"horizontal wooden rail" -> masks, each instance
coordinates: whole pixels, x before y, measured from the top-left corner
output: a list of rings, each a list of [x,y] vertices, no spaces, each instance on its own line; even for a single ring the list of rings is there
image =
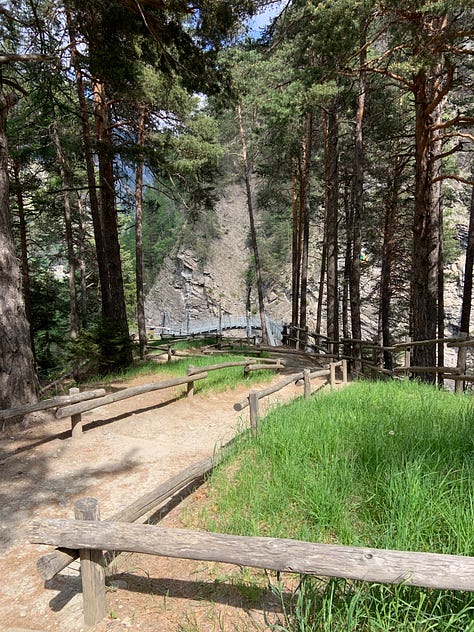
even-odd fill
[[[60,406],[97,398],[105,395],[106,392],[104,388],[100,389],[85,391],[72,395],[59,396],[34,403],[10,409],[0,410],[0,420],[4,420],[15,417],[19,417],[29,413],[47,409],[56,408]]]
[[[448,347],[456,347],[461,348],[474,346],[474,339],[468,339],[466,340],[454,340],[450,342],[446,343]]]
[[[269,363],[249,364],[244,367],[244,375],[249,375],[247,374],[253,371],[268,370],[280,370],[284,368],[283,364],[279,362],[271,364]]]
[[[309,373],[309,377],[311,380],[314,379],[321,377],[327,377],[331,375],[331,370],[329,369],[320,369],[322,370],[313,371]],[[298,380],[296,385],[300,385],[301,381],[299,380]],[[339,367],[339,362],[338,365]]]
[[[405,367],[397,367],[393,369],[393,373],[402,373],[406,372],[421,373],[427,373],[458,374],[460,370],[456,367],[450,367],[446,366],[440,367],[409,366]]]
[[[187,373],[189,376],[197,374],[203,372],[208,372],[221,369],[235,367],[244,366],[257,363],[257,359],[253,358],[240,361],[232,361],[199,367],[189,366]]]
[[[394,346],[383,346],[378,344],[371,341],[365,341],[361,339],[357,339],[343,338],[339,343],[346,344],[353,344],[362,346],[371,349],[376,349],[382,351],[393,351],[397,348]]]
[[[435,345],[441,343],[446,343],[455,342],[461,339],[453,336],[452,338],[441,338],[426,340],[409,341],[397,343],[393,345],[396,349],[402,349],[410,347],[427,346]]]
[[[151,383],[139,386],[128,388],[105,396],[97,399],[64,407],[57,410],[56,414],[56,418],[60,419],[85,412],[102,406],[149,392],[169,388],[188,383],[189,382],[207,378],[207,373],[200,373],[191,377],[187,376],[164,381]]]
[[[80,549],[124,551],[178,558],[228,563],[277,571],[319,576],[338,577],[361,581],[396,584],[403,583],[437,589],[474,591],[474,557],[468,557],[421,552],[401,551],[305,542],[287,539],[228,535],[179,529],[168,529],[150,525],[145,525],[77,520],[58,520],[36,519],[28,526],[28,539],[33,543]]]
[[[260,399],[276,392],[277,392],[292,382],[296,382],[302,379],[304,375],[303,372],[298,372],[300,373],[293,374],[287,377],[275,384],[259,391],[254,391],[257,395],[257,399]],[[235,403],[233,407],[235,411],[240,411],[249,406],[249,401],[248,397],[243,400],[239,402]]]
[[[456,381],[474,382],[474,375],[472,374],[448,374],[450,375],[445,375],[445,379],[448,379]]]
[[[213,456],[200,461],[183,470],[138,499],[132,504],[110,517],[107,521],[131,523],[141,518],[148,513],[157,509],[159,505],[197,480],[210,473],[215,466],[222,460],[225,451],[221,450]],[[43,579],[49,580],[80,556],[78,550],[70,549],[58,549],[40,557],[37,563],[37,570]]]

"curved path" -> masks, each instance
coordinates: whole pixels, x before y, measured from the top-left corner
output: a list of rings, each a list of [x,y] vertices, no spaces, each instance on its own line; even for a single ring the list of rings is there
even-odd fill
[[[77,562],[45,584],[36,573],[36,560],[50,548],[28,544],[25,535],[27,524],[34,517],[73,518],[75,499],[86,496],[99,498],[102,517],[107,518],[183,469],[208,456],[248,424],[248,409],[238,414],[232,406],[249,392],[245,385],[230,391],[187,399],[181,397],[182,387],[149,393],[83,414],[84,432],[81,440],[73,441],[70,437],[70,420],[47,420],[28,429],[3,434],[0,439],[0,562],[4,579],[0,600],[0,619],[6,632],[50,630],[69,632],[82,629],[82,602]],[[231,583],[228,599],[220,594],[214,595],[208,606],[194,592],[206,580],[194,581],[194,574],[205,565],[193,562],[148,557],[137,562],[136,558],[145,557],[121,555],[114,564],[122,579],[108,595],[111,618],[96,630],[115,630],[128,629],[154,632],[171,630],[226,630],[249,629],[249,622],[258,629],[265,629],[262,607],[254,610],[242,607],[241,592],[236,596]],[[262,403],[262,409],[302,394],[302,388],[291,385]],[[167,515],[166,524],[181,524],[180,510]],[[126,384],[130,386],[150,381],[149,376]],[[198,489],[190,503],[197,502],[203,491]]]

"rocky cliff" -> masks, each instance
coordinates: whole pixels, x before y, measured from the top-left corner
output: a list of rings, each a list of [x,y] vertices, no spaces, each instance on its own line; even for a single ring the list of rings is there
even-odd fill
[[[211,240],[204,264],[190,247],[180,247],[175,257],[168,258],[147,296],[145,305],[147,325],[156,327],[182,324],[184,329],[187,322],[200,321],[218,318],[219,314],[240,317],[246,315],[247,303],[247,291],[245,277],[252,255],[248,240],[249,224],[244,184],[234,184],[227,187],[217,206],[217,237]],[[465,239],[467,220],[458,216],[457,225],[462,253],[459,259],[449,266],[445,293],[446,309],[446,335],[456,335],[458,330],[463,281]],[[377,318],[373,298],[380,271],[369,263],[362,271],[363,312],[362,317],[364,338],[374,338],[377,331]],[[267,316],[280,323],[289,322],[291,313],[290,293],[291,287],[290,262],[288,268],[282,271],[282,285],[271,288],[266,297]],[[317,304],[317,286],[319,270],[310,270],[308,301],[308,324],[314,326]],[[256,295],[255,290],[251,294],[250,301],[252,312],[257,313]]]

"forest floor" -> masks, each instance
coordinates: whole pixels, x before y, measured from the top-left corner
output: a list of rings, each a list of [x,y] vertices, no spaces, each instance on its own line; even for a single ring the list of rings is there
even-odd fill
[[[2,588],[0,592],[0,629],[9,632],[55,631],[72,632],[84,630],[79,565],[76,561],[51,580],[44,582],[35,569],[40,556],[51,551],[51,547],[29,544],[27,536],[28,525],[33,518],[74,518],[74,502],[85,495],[99,499],[102,519],[106,519],[185,468],[209,456],[248,425],[248,409],[237,414],[232,405],[249,394],[247,385],[223,393],[197,394],[192,400],[182,397],[183,387],[157,391],[111,404],[83,414],[83,436],[79,439],[70,439],[70,419],[57,420],[46,416],[30,427],[8,426],[0,436],[0,567],[2,571]],[[228,565],[132,554],[120,554],[108,568],[107,617],[93,632],[114,632],[125,629],[146,632],[197,632],[267,630],[282,617],[281,604],[268,584],[269,578],[262,572],[249,583],[251,570]],[[171,527],[189,527],[190,521],[194,526],[207,489],[205,483],[162,518],[160,525]],[[262,402],[263,414],[268,407],[301,395],[303,389],[292,384]],[[150,376],[112,384],[110,389],[119,389],[153,381]]]

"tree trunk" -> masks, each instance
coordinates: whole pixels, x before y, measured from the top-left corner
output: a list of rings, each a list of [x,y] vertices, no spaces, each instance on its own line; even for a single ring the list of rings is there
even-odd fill
[[[113,170],[113,148],[108,121],[108,114],[104,83],[96,77],[92,85],[99,175],[100,203],[97,195],[94,162],[83,76],[77,60],[78,56],[75,35],[70,14],[66,13],[71,44],[72,61],[75,71],[76,81],[83,131],[83,140],[92,218],[100,283],[102,307],[102,329],[100,337],[104,367],[107,371],[128,366],[132,361],[132,357],[125,303],[115,200],[115,184]]]
[[[349,177],[345,168],[344,177],[344,211],[346,235],[344,263],[344,276],[342,294],[342,330],[344,338],[351,338],[351,331],[349,325],[349,295],[352,261],[352,208],[350,200],[349,181]],[[347,356],[351,350],[347,347],[345,350]]]
[[[438,207],[437,211],[438,225],[438,258],[437,281],[437,300],[438,304],[437,315],[437,336],[440,340],[444,338],[445,320],[444,280],[444,248],[443,244],[444,238],[443,211],[442,186],[441,179],[434,184],[434,198],[437,202]],[[439,342],[437,348],[437,360],[438,366],[445,366],[445,348],[443,342]],[[434,144],[436,154],[440,155],[442,151],[442,142],[438,138]],[[442,387],[444,384],[443,376],[440,372],[437,376],[438,386]],[[437,171],[437,175],[441,175],[441,160],[436,160]]]
[[[462,302],[460,331],[470,333],[471,307],[473,280],[474,258],[474,187],[473,185],[471,195],[468,241],[466,251],[466,255],[464,273],[464,282]]]
[[[311,111],[307,116],[306,123],[306,132],[303,146],[304,148],[302,171],[301,205],[302,215],[302,238],[301,261],[301,289],[299,325],[302,331],[300,339],[305,346],[307,342],[307,297],[308,275],[309,244],[310,204],[310,181],[312,154],[313,132],[313,115]]]
[[[364,199],[364,162],[363,125],[365,108],[366,74],[363,69],[366,59],[365,37],[361,36],[360,67],[358,81],[358,95],[355,121],[354,152],[352,187],[352,258],[350,281],[350,294],[352,338],[362,340],[360,294],[361,264],[360,258],[362,249],[361,236],[361,227]],[[361,359],[361,346],[357,344],[352,348],[356,358]],[[354,366],[357,371],[361,369],[360,361],[356,361]]]
[[[392,292],[392,279],[395,260],[395,231],[398,206],[398,201],[400,186],[400,179],[402,167],[400,157],[396,156],[394,168],[389,170],[387,177],[387,194],[385,206],[385,217],[382,250],[381,280],[380,295],[380,315],[382,339],[382,346],[387,347],[391,346],[391,314]],[[391,370],[393,365],[392,354],[388,351],[384,351],[384,368]]]
[[[236,110],[242,148],[242,156],[246,188],[247,202],[250,226],[251,240],[255,263],[258,300],[263,344],[268,344],[268,337],[266,323],[264,304],[263,285],[262,274],[257,241],[253,206],[251,184],[250,178],[251,174],[247,151],[245,131],[243,125],[241,109],[239,104]]]
[[[329,340],[338,340],[339,333],[338,282],[338,191],[339,187],[338,168],[339,157],[338,152],[338,121],[337,102],[334,98],[330,104],[327,117],[327,132],[328,146],[326,183],[327,191],[327,206],[326,210],[327,220],[327,246],[328,250],[327,265],[327,328]]]
[[[79,331],[79,320],[77,302],[76,279],[76,258],[74,250],[74,245],[72,223],[72,202],[71,198],[72,184],[72,179],[61,144],[57,128],[57,122],[54,121],[50,129],[51,139],[56,152],[62,185],[64,191],[63,198],[63,204],[67,255],[69,270],[70,321],[70,336],[72,340],[78,339]]]
[[[6,124],[9,107],[14,104],[14,98],[4,93],[0,84],[0,370],[0,408],[4,409],[35,402],[38,398],[38,385],[30,339],[30,330],[21,289],[21,274],[16,255],[12,235],[9,202],[8,153],[6,133]]]
[[[75,74],[76,84],[82,128],[82,137],[88,187],[90,208],[93,226],[96,254],[101,292],[104,287],[107,291],[108,285],[108,278],[103,235],[103,229],[97,193],[97,185],[96,181],[93,151],[84,80],[81,68],[78,62],[78,54],[75,33],[72,24],[72,18],[70,12],[66,11],[66,16],[71,47],[71,59]],[[108,294],[102,295],[102,308],[106,313],[110,309],[108,305],[104,306],[104,301],[107,301]]]
[[[78,264],[80,272],[81,302],[81,321],[83,329],[88,329],[88,309],[87,286],[86,254],[85,249],[86,235],[86,231],[84,223],[84,213],[81,199],[78,195],[77,202],[77,214],[79,226],[78,233]]]
[[[294,156],[293,161],[292,192],[292,311],[290,331],[290,345],[295,346],[298,335],[299,319],[300,276],[300,239],[299,235],[300,231],[300,224],[299,213],[300,209],[299,198],[299,170],[298,159]]]
[[[142,153],[141,153],[138,159],[136,167],[135,194],[136,220],[136,285],[137,307],[137,319],[140,355],[140,359],[144,360],[147,350],[147,340],[144,301],[143,260],[143,177],[144,161]],[[137,140],[140,151],[143,152],[146,114],[146,110],[144,106],[140,106],[140,111],[138,127],[138,136]]]
[[[435,339],[437,331],[438,297],[439,216],[439,201],[436,197],[437,187],[433,187],[433,178],[438,172],[435,137],[431,127],[439,122],[441,114],[441,104],[432,107],[435,97],[432,93],[434,79],[424,71],[420,71],[415,79],[415,105],[416,121],[415,125],[416,157],[415,212],[413,228],[413,247],[411,296],[413,340]],[[414,347],[414,364],[420,366],[436,366],[436,347],[432,345]],[[420,374],[423,381],[435,382],[434,374]]]
[[[32,326],[32,311],[31,302],[30,279],[30,274],[28,258],[28,246],[26,220],[25,215],[23,193],[20,177],[20,167],[18,162],[14,159],[13,164],[13,173],[19,220],[21,248],[21,266],[22,288],[24,300],[26,317],[29,323],[31,347],[34,358],[36,358],[35,350],[34,337]]]

